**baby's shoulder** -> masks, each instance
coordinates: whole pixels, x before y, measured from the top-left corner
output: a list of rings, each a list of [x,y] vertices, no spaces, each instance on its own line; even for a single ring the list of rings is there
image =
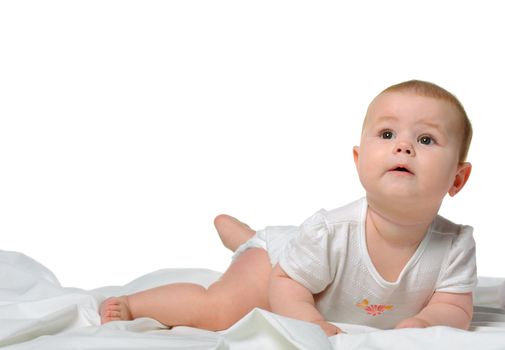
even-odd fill
[[[448,219],[440,215],[437,215],[433,222],[431,226],[431,231],[435,234],[441,235],[442,236],[454,238],[458,236],[464,235],[471,236],[473,232],[473,227],[468,225],[464,225],[455,223]]]
[[[364,198],[362,198],[346,205],[341,207],[326,211],[327,210],[323,210],[319,211],[324,215],[327,224],[332,225],[344,223],[359,223],[363,218],[363,214],[366,209],[366,202]]]
[[[302,225],[305,229],[310,229],[310,228],[318,230],[324,227],[328,232],[332,232],[339,227],[347,227],[347,228],[359,226],[363,219],[363,213],[366,208],[366,202],[363,198],[341,207],[331,210],[321,209],[306,220]]]

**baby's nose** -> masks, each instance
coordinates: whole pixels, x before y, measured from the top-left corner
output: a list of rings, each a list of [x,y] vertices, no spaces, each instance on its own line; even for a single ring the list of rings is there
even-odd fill
[[[415,151],[411,144],[407,142],[403,141],[399,141],[395,146],[394,151],[395,154],[399,154],[403,153],[410,156],[415,156]]]

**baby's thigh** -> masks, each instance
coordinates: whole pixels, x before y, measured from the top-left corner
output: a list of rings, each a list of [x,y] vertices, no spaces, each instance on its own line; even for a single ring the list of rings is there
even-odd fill
[[[264,249],[258,248],[251,248],[243,252],[229,267],[217,282],[209,287],[209,291],[219,299],[218,304],[222,307],[231,308],[240,314],[245,314],[254,308],[258,307],[266,310],[270,310],[268,299],[268,292],[269,280],[272,267],[267,253]]]

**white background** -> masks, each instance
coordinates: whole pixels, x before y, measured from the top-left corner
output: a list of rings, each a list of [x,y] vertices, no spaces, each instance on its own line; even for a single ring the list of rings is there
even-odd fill
[[[213,216],[226,211],[258,229],[271,224],[298,224],[321,207],[331,209],[363,196],[352,159],[352,146],[358,143],[362,119],[370,100],[387,85],[414,78],[432,81],[456,94],[464,104],[476,130],[469,158],[475,167],[467,187],[456,198],[447,198],[441,213],[452,220],[473,225],[478,246],[479,275],[505,277],[504,230],[502,221],[503,175],[504,64],[503,39],[505,24],[499,1],[356,1],[350,2],[278,1],[1,1],[0,6],[0,249],[20,251],[50,267],[64,285],[86,288],[125,283],[148,272],[167,267],[201,267],[224,271],[232,255],[222,247],[213,226]]]

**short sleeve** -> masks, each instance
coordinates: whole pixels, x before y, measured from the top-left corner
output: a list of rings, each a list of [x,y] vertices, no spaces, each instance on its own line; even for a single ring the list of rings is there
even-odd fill
[[[325,210],[321,210],[306,220],[300,227],[298,234],[287,243],[280,255],[279,264],[289,277],[306,287],[311,293],[315,294],[324,290],[331,282],[335,273],[335,268],[330,260],[331,252],[331,241],[325,219]]]
[[[454,239],[445,260],[440,273],[436,288],[436,292],[468,293],[472,291],[477,284],[476,253],[475,246],[475,242],[473,238],[473,228],[469,226],[460,226],[460,230]]]

